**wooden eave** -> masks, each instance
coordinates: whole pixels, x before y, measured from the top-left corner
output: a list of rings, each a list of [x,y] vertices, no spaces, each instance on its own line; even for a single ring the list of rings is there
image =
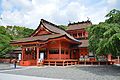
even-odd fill
[[[35,40],[31,41],[19,42],[12,42],[9,44],[13,45],[17,46],[16,45],[20,46],[21,45],[34,44],[41,44],[46,43],[50,41],[57,40],[64,39],[72,43],[78,44],[82,42],[79,42],[72,39],[65,34],[66,35],[57,36],[59,37],[49,38],[45,40]]]
[[[67,30],[65,31],[70,32],[81,31],[86,29],[84,28],[80,28],[82,29],[77,29],[71,30]]]

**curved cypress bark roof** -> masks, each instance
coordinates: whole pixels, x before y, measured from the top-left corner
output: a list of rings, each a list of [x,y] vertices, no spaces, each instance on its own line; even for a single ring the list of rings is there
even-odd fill
[[[55,34],[57,33],[62,34],[63,34],[67,33],[56,25],[43,19],[42,18],[38,27],[30,36],[35,36],[36,33],[40,31],[38,31],[40,28],[42,24],[44,27],[45,28],[49,31]]]
[[[69,39],[71,40],[79,43],[80,41],[71,36],[65,31],[60,28],[56,25],[43,19],[42,18],[38,27],[30,36],[31,37],[25,38],[23,38],[18,40],[14,40],[10,43],[13,44],[21,43],[24,42],[22,43],[27,42],[40,41],[46,41],[50,39],[58,38],[64,36]],[[42,24],[44,28],[51,32],[52,32],[52,34],[48,34],[39,36],[36,36],[36,35],[39,31]]]
[[[65,37],[75,42],[79,42],[72,39],[66,35],[58,34],[50,34],[52,35],[48,35],[36,36],[32,37],[24,38],[18,40],[14,40],[10,43],[12,44],[23,43],[28,42],[32,42],[36,41],[45,42],[51,39],[62,38],[60,37]]]
[[[10,43],[14,43],[12,44],[17,43],[26,42],[39,41],[45,41],[52,38],[56,38],[64,35],[58,34],[51,34],[53,35],[48,35],[36,36],[32,37],[24,38],[18,40],[14,40]]]
[[[68,25],[68,29],[66,30],[73,30],[82,29],[87,27],[91,25],[92,25],[91,21],[87,21],[89,20],[81,22],[75,23],[69,23]]]
[[[79,41],[78,42],[80,41],[71,36],[64,30],[60,28],[56,25],[43,19],[41,19],[42,24],[51,31],[55,33],[64,34],[62,35],[67,35],[67,36],[75,41]]]

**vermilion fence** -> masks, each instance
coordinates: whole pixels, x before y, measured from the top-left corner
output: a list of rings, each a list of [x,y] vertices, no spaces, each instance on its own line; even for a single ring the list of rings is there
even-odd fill
[[[113,60],[114,64],[120,64],[120,59],[118,62],[118,59],[113,59],[112,62]]]
[[[10,59],[4,59],[0,58],[0,63],[11,63],[12,60]],[[118,59],[113,59],[112,62],[113,60],[114,64],[120,64],[120,59],[118,62]]]

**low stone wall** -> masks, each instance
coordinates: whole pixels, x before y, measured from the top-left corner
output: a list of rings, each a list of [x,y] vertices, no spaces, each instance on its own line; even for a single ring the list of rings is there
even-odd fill
[[[0,63],[11,63],[11,59],[0,59]]]
[[[19,64],[21,66],[33,66],[37,65],[36,61],[37,62],[36,60],[27,60],[25,61],[20,61]]]

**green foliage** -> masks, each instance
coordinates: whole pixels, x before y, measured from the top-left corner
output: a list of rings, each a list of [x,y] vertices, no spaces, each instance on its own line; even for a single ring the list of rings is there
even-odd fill
[[[13,40],[25,37],[29,36],[34,30],[32,29],[27,28],[23,27],[15,26],[11,26],[3,27],[5,26],[0,26],[0,57],[5,57],[5,54],[13,50],[14,48],[14,47],[10,45],[10,41]]]
[[[63,25],[59,25],[59,29],[60,28],[64,30],[68,29],[67,28],[67,26]]]
[[[120,24],[120,11],[115,9],[111,10],[106,16],[108,19],[107,18],[105,22],[110,23],[116,23]]]
[[[110,53],[115,56],[120,55],[120,11],[118,10],[112,9],[114,10],[112,10],[105,16],[109,19],[106,19],[106,21],[98,24],[99,25],[92,25],[92,26],[87,28],[87,30],[89,33],[89,47],[90,51],[94,52],[96,54],[110,54]]]

